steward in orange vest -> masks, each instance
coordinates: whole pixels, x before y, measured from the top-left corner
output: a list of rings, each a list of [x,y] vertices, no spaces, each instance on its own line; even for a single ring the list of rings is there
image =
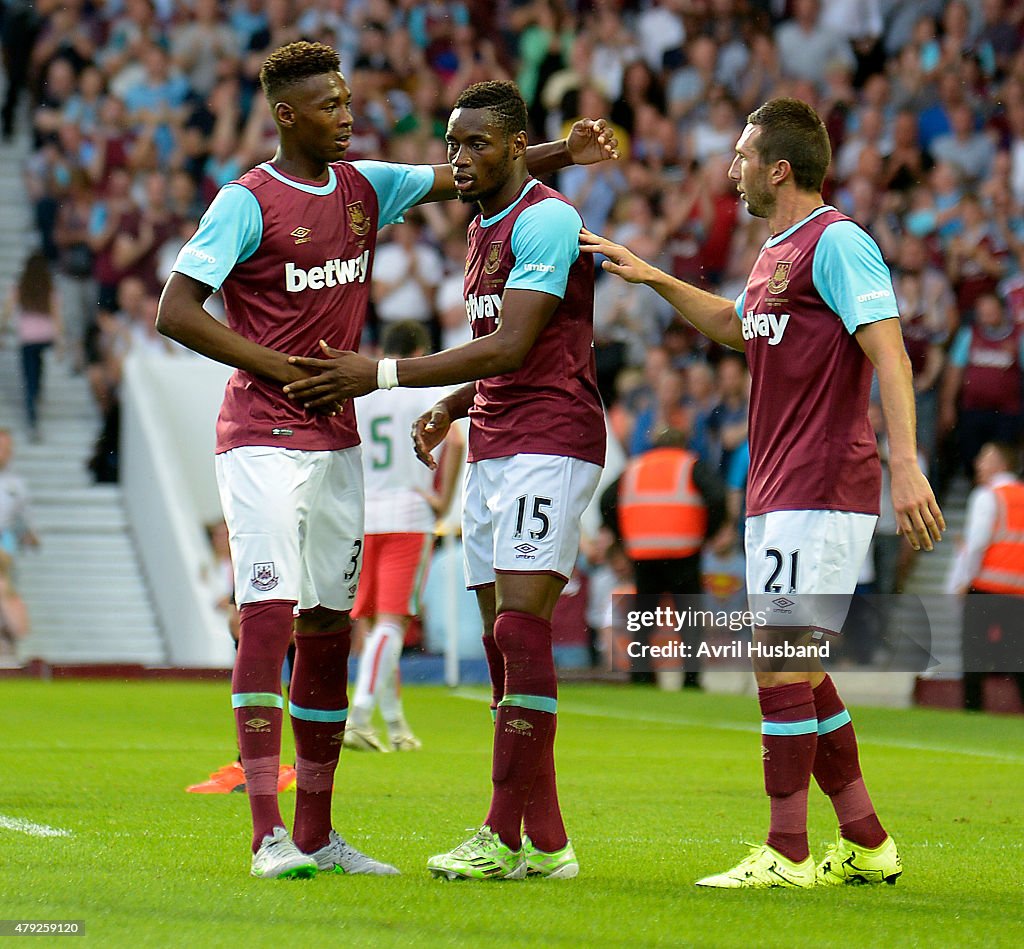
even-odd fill
[[[1015,678],[1019,694],[1024,704],[1024,483],[1017,479],[1018,452],[1014,444],[989,442],[978,453],[974,465],[979,486],[969,499],[959,590],[968,592],[964,602],[961,651],[965,709],[983,710],[985,678],[992,673],[1010,674]]]
[[[1024,483],[1015,480],[990,488],[996,500],[996,519],[989,544],[985,551],[977,575],[972,579],[971,586],[974,590],[1024,596]]]
[[[702,593],[700,552],[705,539],[718,531],[726,519],[725,487],[716,471],[702,462],[687,447],[686,434],[676,429],[666,429],[656,436],[654,448],[630,460],[621,477],[606,489],[601,499],[602,520],[615,534],[633,565],[638,597],[652,597],[642,608],[657,606],[652,599],[664,595],[699,597]],[[687,661],[684,685],[698,686],[698,663]],[[633,681],[651,681],[648,670],[634,668]],[[695,600],[681,605],[700,609],[701,603]]]

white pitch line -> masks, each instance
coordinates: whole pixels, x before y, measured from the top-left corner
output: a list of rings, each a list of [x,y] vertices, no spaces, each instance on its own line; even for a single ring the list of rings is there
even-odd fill
[[[11,817],[0,814],[0,829],[15,831],[38,837],[67,837],[72,836],[72,831],[35,823],[22,818]]]
[[[561,709],[569,714],[651,724],[659,724],[686,727],[703,727],[718,730],[755,733],[759,730],[755,724],[682,717],[639,715],[574,704],[566,704]],[[956,754],[1015,764],[1024,764],[1024,756],[992,751],[944,745],[926,744],[895,739],[865,738],[858,733],[858,744],[940,754]],[[457,690],[452,694],[458,698],[477,701],[489,699],[489,694]]]

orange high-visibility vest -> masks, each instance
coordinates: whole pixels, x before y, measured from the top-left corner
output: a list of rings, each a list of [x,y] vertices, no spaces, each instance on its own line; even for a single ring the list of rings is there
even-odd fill
[[[970,584],[976,589],[994,593],[1024,595],[1024,483],[1015,481],[992,489],[997,503],[997,515],[992,537],[983,557],[979,572]]]
[[[699,551],[706,533],[707,517],[704,501],[693,481],[693,469],[697,459],[691,452],[677,448],[656,448],[629,462],[620,482],[618,505],[619,529],[627,555],[633,560],[676,559],[691,556]]]

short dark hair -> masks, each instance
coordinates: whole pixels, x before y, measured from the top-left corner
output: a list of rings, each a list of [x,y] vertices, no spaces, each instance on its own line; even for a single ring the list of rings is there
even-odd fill
[[[389,325],[384,331],[381,342],[383,352],[386,356],[402,358],[408,358],[418,351],[429,352],[431,347],[429,334],[422,324],[413,320],[402,320]]]
[[[983,446],[993,449],[1000,457],[1008,472],[1015,473],[1019,470],[1020,455],[1018,447],[1014,444],[1002,441],[992,441]]]
[[[486,109],[494,114],[507,137],[511,137],[522,131],[526,131],[528,122],[527,107],[518,86],[513,82],[505,80],[492,80],[477,83],[470,86],[461,93],[455,103],[454,108],[479,109]]]
[[[340,71],[340,59],[338,53],[329,46],[315,42],[299,41],[282,46],[273,52],[264,63],[259,74],[259,79],[265,95],[272,105],[286,88],[313,76]]]
[[[790,165],[796,186],[801,190],[821,192],[831,159],[831,148],[827,131],[821,118],[811,106],[799,99],[782,97],[769,100],[748,116],[747,123],[762,129],[756,147],[762,163],[769,164],[785,159]]]

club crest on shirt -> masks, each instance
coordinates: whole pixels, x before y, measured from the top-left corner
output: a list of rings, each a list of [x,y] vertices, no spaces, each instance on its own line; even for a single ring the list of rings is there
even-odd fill
[[[264,592],[274,589],[279,584],[279,578],[276,572],[274,562],[264,562],[262,563],[254,563],[251,581],[252,586],[259,591]]]
[[[357,201],[347,205],[347,210],[351,226],[354,233],[358,236],[363,236],[367,234],[370,227],[370,220],[363,207],[362,201]]]
[[[295,239],[296,246],[307,242],[311,239],[311,230],[303,226],[299,226],[289,234]]]
[[[495,241],[490,243],[484,265],[484,273],[489,275],[494,273],[500,268],[503,241]]]
[[[780,261],[776,263],[775,269],[767,284],[767,289],[770,294],[779,294],[784,292],[788,287],[792,263],[788,261]]]

